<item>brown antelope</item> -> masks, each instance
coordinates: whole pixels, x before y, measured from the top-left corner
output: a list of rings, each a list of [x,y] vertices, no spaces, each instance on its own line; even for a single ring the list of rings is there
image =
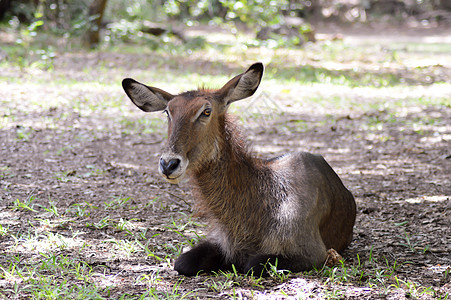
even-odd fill
[[[263,160],[252,156],[227,110],[231,103],[252,96],[260,84],[263,72],[263,63],[255,63],[248,70],[232,79],[219,90],[201,89],[174,95],[160,89],[148,86],[129,78],[123,80],[122,85],[127,95],[137,107],[146,112],[163,111],[168,115],[168,141],[159,161],[159,172],[169,183],[178,183],[185,174],[189,176],[200,212],[208,218],[210,228],[206,240],[180,256],[175,262],[174,268],[179,274],[191,276],[199,273],[230,269],[233,265],[239,272],[261,274],[266,272],[265,266],[268,262],[280,269],[296,272],[322,265],[326,261],[327,249],[332,248],[340,252],[351,242],[356,213],[356,204],[352,195],[322,156],[301,152],[286,155],[269,160]]]

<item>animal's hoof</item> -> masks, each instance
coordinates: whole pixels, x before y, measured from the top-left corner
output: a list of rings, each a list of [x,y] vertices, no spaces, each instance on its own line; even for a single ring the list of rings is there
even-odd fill
[[[340,264],[340,260],[341,262],[343,259],[341,255],[332,248],[328,250],[327,251],[327,257],[325,263],[326,266],[331,267],[335,266]]]

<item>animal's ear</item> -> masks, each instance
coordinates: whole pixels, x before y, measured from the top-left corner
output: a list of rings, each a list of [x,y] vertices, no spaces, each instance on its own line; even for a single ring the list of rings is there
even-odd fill
[[[262,63],[258,62],[250,66],[248,70],[241,74],[236,76],[224,85],[218,92],[222,100],[226,106],[235,101],[243,99],[252,96],[255,92],[260,84],[263,73],[264,68]]]
[[[165,109],[168,103],[174,96],[169,93],[157,88],[148,86],[138,82],[130,78],[125,78],[122,82],[123,89],[131,100],[137,107],[146,112],[160,111]]]

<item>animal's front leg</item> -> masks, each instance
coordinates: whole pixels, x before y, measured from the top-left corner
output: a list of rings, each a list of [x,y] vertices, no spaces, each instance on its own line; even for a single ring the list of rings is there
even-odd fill
[[[192,249],[183,254],[177,259],[175,263],[174,268],[180,275],[191,276],[196,275],[201,272],[207,272],[217,271],[226,268],[225,258],[220,249],[218,245],[206,241],[196,246]]]

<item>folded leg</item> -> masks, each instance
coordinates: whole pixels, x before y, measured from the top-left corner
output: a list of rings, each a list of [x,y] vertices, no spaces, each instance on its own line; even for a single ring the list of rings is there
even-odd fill
[[[180,275],[191,276],[197,275],[198,273],[203,272],[210,273],[208,272],[230,269],[225,262],[225,257],[222,253],[218,245],[206,241],[201,243],[190,250],[184,253],[177,259],[175,263],[174,268]]]

